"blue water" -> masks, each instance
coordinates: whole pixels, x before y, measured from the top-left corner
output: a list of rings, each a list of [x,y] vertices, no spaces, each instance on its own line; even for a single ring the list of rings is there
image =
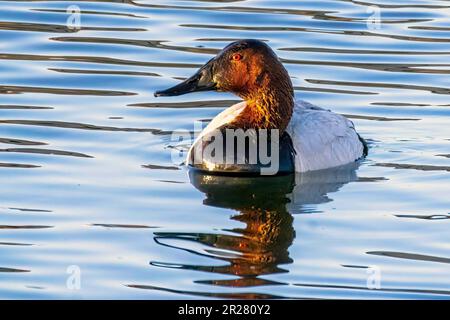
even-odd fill
[[[271,1],[184,1],[0,1],[0,298],[61,298],[178,299],[213,298],[319,298],[450,299],[450,76],[450,2],[444,1]],[[207,121],[238,99],[230,94],[208,92],[169,98],[153,98],[153,91],[168,87],[188,76],[232,40],[251,37],[267,41],[283,61],[292,78],[297,97],[348,116],[369,143],[369,156],[360,166],[280,178],[242,179],[192,175],[171,156],[188,148],[188,143],[174,140],[171,133],[183,130],[194,131],[196,121]],[[81,10],[79,30],[72,16],[67,10],[72,4]]]

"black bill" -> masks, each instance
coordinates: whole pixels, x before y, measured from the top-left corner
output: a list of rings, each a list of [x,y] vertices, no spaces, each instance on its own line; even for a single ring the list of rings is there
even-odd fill
[[[214,59],[212,59],[202,67],[192,76],[184,81],[173,87],[169,88],[165,90],[157,91],[154,94],[155,97],[166,96],[176,96],[192,92],[215,90],[216,84],[213,79],[214,65]]]

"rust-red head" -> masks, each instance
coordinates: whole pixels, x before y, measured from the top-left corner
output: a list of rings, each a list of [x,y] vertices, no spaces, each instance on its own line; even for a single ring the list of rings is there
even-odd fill
[[[234,42],[225,47],[218,55],[209,61],[196,72],[193,76],[173,87],[162,91],[155,92],[155,96],[175,96],[192,92],[213,90],[233,93],[246,100],[248,108],[237,117],[229,124],[241,128],[261,128],[285,130],[291,117],[294,103],[294,93],[292,84],[288,73],[272,49],[262,41],[249,39]]]
[[[225,47],[218,55],[209,61],[203,66],[191,77],[179,84],[175,86],[165,90],[155,92],[155,96],[174,96],[199,91],[213,90],[227,92],[231,92],[245,99],[251,98],[260,90],[269,85],[276,86],[278,90],[282,87],[293,95],[293,91],[289,76],[286,70],[272,49],[265,43],[258,40],[249,39],[234,42]]]

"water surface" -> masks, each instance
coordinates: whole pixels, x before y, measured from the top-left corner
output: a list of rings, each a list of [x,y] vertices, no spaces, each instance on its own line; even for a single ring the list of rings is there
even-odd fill
[[[450,299],[450,131],[449,127],[450,105],[450,2],[446,1],[195,1],[0,1],[0,298],[112,298],[129,299],[256,298],[375,298]],[[172,132],[182,130],[195,131],[194,122],[205,122],[239,99],[231,95],[211,92],[155,99],[152,92],[173,85],[190,74],[232,40],[253,37],[267,42],[281,58],[293,79],[297,97],[350,117],[370,147],[369,157],[362,164],[323,172],[257,180],[192,175],[170,157],[174,151],[186,151],[187,143],[172,140]],[[69,28],[67,8],[73,4],[81,9],[81,30]],[[73,270],[81,270],[81,289],[71,287],[69,279]],[[368,289],[373,272],[380,274],[380,289]],[[381,23],[366,23],[379,10]]]

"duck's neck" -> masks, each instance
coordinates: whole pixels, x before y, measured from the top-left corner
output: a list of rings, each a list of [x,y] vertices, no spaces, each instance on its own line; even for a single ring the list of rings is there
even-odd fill
[[[280,130],[280,135],[284,132],[291,118],[294,106],[294,96],[292,84],[289,77],[285,75],[281,76],[265,74],[261,76],[261,80],[252,88],[250,87],[246,92],[238,93],[248,104],[245,108],[233,122],[236,127],[244,129],[276,129]]]

